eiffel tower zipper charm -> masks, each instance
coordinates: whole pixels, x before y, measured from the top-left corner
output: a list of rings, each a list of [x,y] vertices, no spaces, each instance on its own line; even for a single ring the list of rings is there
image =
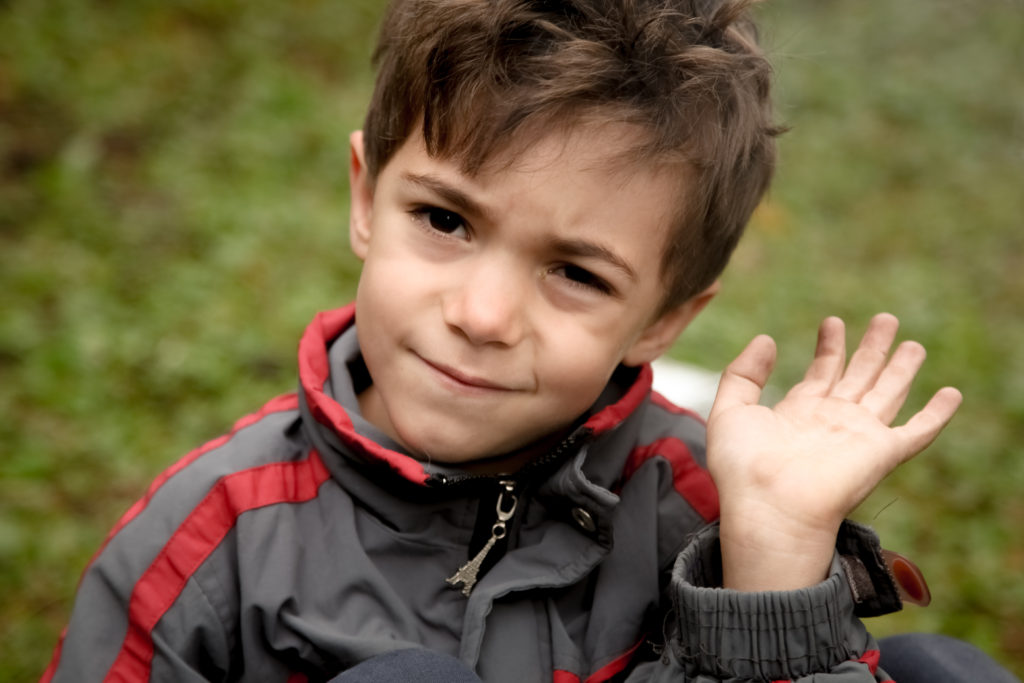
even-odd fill
[[[468,597],[477,581],[479,571],[487,555],[497,541],[505,537],[507,530],[506,524],[514,515],[517,504],[517,498],[514,494],[514,482],[505,480],[500,482],[504,490],[499,496],[496,504],[497,520],[493,526],[491,536],[481,550],[471,559],[459,568],[455,574],[446,579],[446,583],[453,587],[457,587],[462,584],[461,594]]]

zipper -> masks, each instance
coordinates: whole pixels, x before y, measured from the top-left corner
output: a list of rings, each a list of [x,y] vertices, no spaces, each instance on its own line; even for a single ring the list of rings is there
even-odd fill
[[[505,537],[507,533],[507,524],[515,514],[518,502],[518,498],[515,493],[515,482],[511,480],[502,480],[498,483],[504,488],[499,494],[496,504],[497,520],[492,527],[490,538],[476,555],[463,565],[450,577],[446,578],[446,583],[454,588],[462,586],[461,591],[464,596],[470,596],[471,592],[477,581],[480,569],[486,557],[497,542]]]
[[[491,529],[491,536],[476,555],[464,564],[451,576],[446,579],[446,583],[453,588],[461,588],[462,595],[469,597],[477,581],[482,565],[498,541],[502,540],[508,533],[507,523],[514,517],[518,503],[518,497],[515,492],[517,482],[508,475],[466,475],[453,477],[439,473],[430,478],[432,484],[447,487],[460,487],[478,485],[497,481],[501,488],[496,503],[497,518]],[[540,476],[553,465],[561,462],[567,453],[576,449],[577,443],[588,438],[592,432],[588,429],[576,429],[553,449],[546,454],[526,464],[515,475],[520,481],[533,475]]]

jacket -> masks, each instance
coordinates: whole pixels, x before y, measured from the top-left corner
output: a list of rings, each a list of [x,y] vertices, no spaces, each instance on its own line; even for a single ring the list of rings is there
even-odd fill
[[[368,381],[356,341],[353,306],[317,315],[299,343],[299,392],[274,399],[223,436],[190,453],[163,473],[121,519],[84,573],[68,626],[43,681],[322,681],[371,656],[399,648],[424,647],[456,655],[487,681],[583,682],[636,681],[796,680],[835,683],[882,680],[876,646],[856,615],[883,612],[899,604],[872,534],[861,526],[845,525],[830,577],[817,586],[793,592],[743,593],[721,589],[717,541],[718,497],[704,464],[703,422],[651,391],[651,368],[619,369],[600,400],[558,447],[511,477],[472,476],[456,468],[417,461],[358,415],[357,391]]]

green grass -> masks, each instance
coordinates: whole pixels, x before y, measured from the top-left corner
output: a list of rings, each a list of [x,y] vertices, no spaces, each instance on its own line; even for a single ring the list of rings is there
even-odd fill
[[[358,269],[347,248],[347,132],[359,125],[371,80],[367,63],[380,2],[365,0],[116,2],[6,0],[0,4],[0,461],[0,680],[37,679],[66,620],[79,573],[118,516],[178,455],[225,430],[235,418],[295,385],[294,344],[312,313],[350,300]],[[1024,675],[1024,504],[1018,492],[1024,487],[1024,276],[1024,78],[1024,13],[1016,0],[971,5],[943,0],[870,3],[787,0],[764,8],[764,33],[777,65],[780,117],[793,128],[782,140],[778,180],[729,270],[721,298],[691,327],[674,354],[719,369],[759,331],[773,334],[781,345],[777,386],[796,380],[811,352],[815,327],[826,314],[848,318],[852,340],[874,311],[889,310],[903,319],[905,335],[925,343],[931,354],[911,401],[918,406],[939,386],[955,383],[967,396],[960,416],[931,449],[892,476],[857,514],[880,530],[886,545],[914,557],[932,584],[934,604],[870,622],[876,634],[919,628],[968,638]]]

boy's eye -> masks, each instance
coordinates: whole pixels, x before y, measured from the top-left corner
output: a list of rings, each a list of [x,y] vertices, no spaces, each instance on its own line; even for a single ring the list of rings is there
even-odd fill
[[[457,213],[440,208],[434,207],[425,207],[421,210],[428,221],[431,228],[440,232],[447,234],[452,234],[465,227],[465,220]]]
[[[561,275],[575,286],[583,287],[595,290],[602,293],[610,293],[612,290],[610,286],[606,281],[587,270],[578,266],[570,264],[565,264],[551,271]]]

